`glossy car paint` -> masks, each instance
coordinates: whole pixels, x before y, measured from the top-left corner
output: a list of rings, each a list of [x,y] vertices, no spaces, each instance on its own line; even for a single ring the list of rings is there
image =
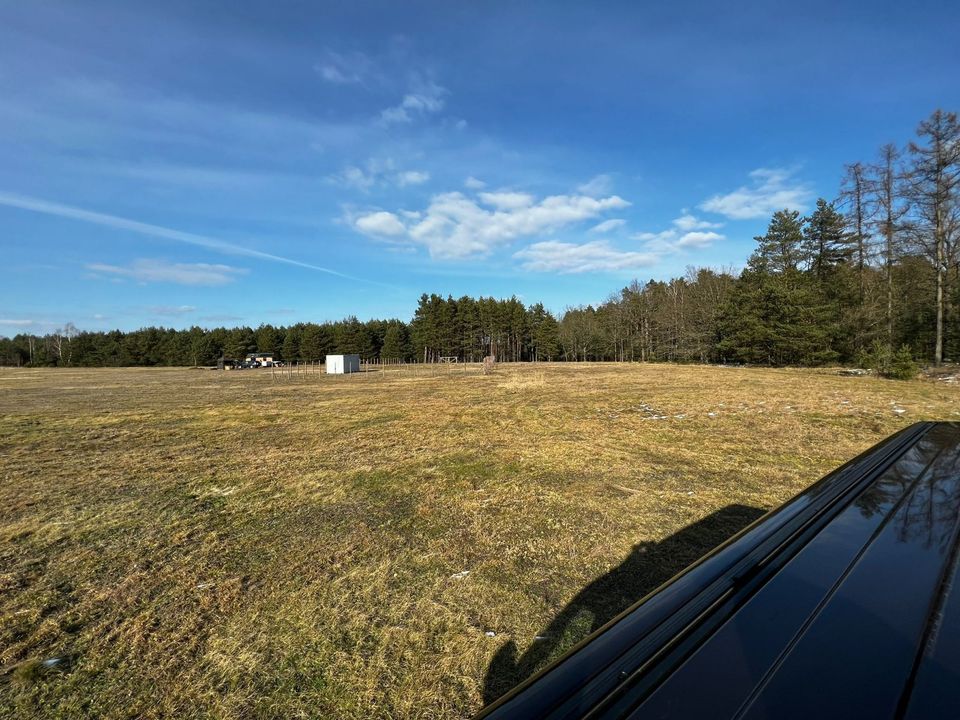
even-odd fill
[[[549,667],[482,712],[484,718],[636,718],[960,717],[960,593],[954,593],[960,530],[960,424],[920,423],[904,430],[856,458],[742,532],[622,614]]]

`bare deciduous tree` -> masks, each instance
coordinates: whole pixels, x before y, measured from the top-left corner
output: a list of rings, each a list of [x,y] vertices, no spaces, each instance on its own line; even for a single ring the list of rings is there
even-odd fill
[[[947,272],[950,261],[949,253],[956,248],[957,242],[951,234],[957,232],[957,194],[960,187],[960,124],[955,113],[949,113],[938,109],[918,126],[917,134],[926,144],[911,142],[909,146],[912,161],[908,177],[909,196],[914,217],[910,226],[912,239],[932,259],[936,272],[936,295],[935,304],[936,320],[934,364],[939,366],[943,359]]]
[[[869,247],[868,227],[873,210],[869,203],[868,188],[865,166],[860,161],[846,166],[846,172],[841,188],[840,201],[845,208],[855,248],[860,300],[863,301],[865,284],[865,268],[868,261]]]
[[[904,199],[902,183],[904,176],[899,166],[900,153],[894,144],[887,144],[881,147],[879,161],[869,168],[869,189],[877,211],[874,220],[874,225],[883,239],[882,253],[886,291],[886,332],[888,345],[893,343],[894,294],[893,281],[893,268],[899,254],[899,236],[902,229],[901,222],[907,210],[907,205]]]

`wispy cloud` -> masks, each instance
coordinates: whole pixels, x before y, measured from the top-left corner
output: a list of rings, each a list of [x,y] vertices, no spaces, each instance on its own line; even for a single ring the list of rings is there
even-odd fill
[[[193,286],[221,286],[234,281],[239,276],[245,274],[248,270],[221,264],[193,263],[173,263],[158,259],[139,259],[126,266],[122,266],[99,263],[86,264],[86,268],[95,273],[112,277],[128,278],[141,283],[169,283]]]
[[[604,239],[581,244],[549,241],[535,243],[515,253],[514,258],[520,260],[522,269],[537,272],[552,272],[562,274],[569,274],[591,272],[611,272],[637,269],[655,264],[659,258],[658,254],[616,250]]]
[[[578,186],[577,191],[583,194],[595,197],[598,196],[611,194],[613,190],[613,181],[610,175],[606,174],[601,174],[594,177],[587,182]]]
[[[196,307],[188,305],[172,306],[161,305],[159,306],[152,306],[147,309],[150,314],[167,317],[180,317],[185,315],[195,313]]]
[[[227,255],[248,257],[295,266],[347,279],[365,282],[373,282],[352,276],[324,267],[238,245],[218,239],[124,218],[65,205],[27,196],[0,192],[0,205],[22,209],[47,215],[66,218],[201,247]]]
[[[415,89],[405,95],[399,104],[382,110],[380,114],[381,121],[385,124],[410,123],[415,119],[438,113],[445,107],[445,96],[450,93],[443,87],[431,81],[426,82],[418,81],[414,83]]]
[[[749,173],[750,183],[727,194],[716,195],[703,202],[700,206],[702,210],[717,213],[736,220],[760,218],[767,217],[777,210],[786,209],[804,211],[813,196],[813,192],[809,185],[796,179],[794,170],[781,168],[760,168]]]
[[[24,327],[33,325],[36,321],[32,319],[26,319],[0,318],[0,325],[4,325],[18,327]]]
[[[425,246],[433,258],[454,259],[486,256],[499,246],[507,245],[515,239],[549,233],[585,220],[593,219],[608,211],[627,207],[630,203],[616,195],[603,198],[596,198],[584,195],[556,195],[539,200],[527,193],[508,191],[480,193],[476,199],[459,192],[449,192],[434,196],[426,209],[421,212],[395,213],[381,210],[364,214],[352,219],[354,227],[361,232],[388,240]]]
[[[465,187],[472,190],[478,190],[483,189],[487,186],[485,182],[473,176],[470,176],[465,179],[464,184]]]
[[[590,229],[590,232],[601,234],[611,232],[622,227],[626,224],[626,220],[619,218],[614,218],[601,222]]]
[[[401,188],[406,186],[423,184],[429,181],[430,173],[424,170],[398,170],[396,162],[391,158],[369,158],[362,168],[351,164],[327,179],[332,183],[342,187],[355,189],[365,192],[376,186],[385,186],[394,185]]]
[[[406,171],[399,173],[396,177],[397,184],[401,187],[404,187],[410,185],[419,185],[427,182],[430,178],[430,174],[425,171]]]
[[[684,234],[677,240],[676,247],[688,249],[693,248],[705,248],[720,240],[726,239],[724,235],[710,231],[692,231]]]
[[[245,319],[241,316],[230,314],[213,314],[199,317],[199,321],[214,323],[236,323],[244,320]]]
[[[723,224],[700,219],[689,213],[685,212],[681,216],[673,220],[672,223],[678,230],[685,232],[695,230],[717,229],[723,226]]]
[[[364,54],[359,52],[347,54],[341,54],[327,49],[323,60],[315,64],[314,68],[323,80],[335,84],[356,84],[361,83],[375,71],[376,65],[372,59]]]

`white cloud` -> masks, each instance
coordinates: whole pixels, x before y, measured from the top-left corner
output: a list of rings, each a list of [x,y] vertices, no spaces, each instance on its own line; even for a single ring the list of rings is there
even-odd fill
[[[659,232],[644,232],[636,233],[631,237],[642,242],[647,250],[663,254],[669,254],[684,250],[705,248],[718,241],[725,239],[723,235],[706,228],[721,228],[723,223],[713,223],[700,220],[693,216],[686,213],[671,221],[672,227]]]
[[[696,248],[701,249],[710,246],[715,242],[724,239],[724,235],[711,231],[691,231],[683,235],[676,243],[676,247],[681,248]]]
[[[92,272],[116,278],[127,278],[143,283],[157,282],[196,286],[219,286],[227,284],[235,280],[237,276],[247,273],[245,269],[219,264],[195,263],[172,263],[157,259],[139,259],[126,266],[122,266],[99,263],[86,264],[86,268]]]
[[[496,208],[499,210],[510,211],[528,207],[532,205],[534,200],[533,196],[527,193],[517,192],[502,192],[483,192],[479,194],[480,200],[485,204]]]
[[[614,218],[601,222],[590,229],[590,232],[597,233],[607,233],[622,227],[627,223],[624,219]]]
[[[412,244],[425,246],[434,258],[457,259],[487,255],[499,246],[506,245],[518,238],[548,233],[581,221],[595,218],[607,211],[625,208],[630,204],[618,196],[595,198],[582,195],[549,196],[538,201],[531,194],[514,192],[481,193],[478,200],[457,191],[435,195],[426,209],[416,217],[404,212],[403,218],[398,214],[381,211],[366,214],[355,220],[354,224],[360,231],[394,240],[403,239]]]
[[[354,223],[355,227],[362,232],[369,234],[384,236],[398,236],[406,233],[406,228],[397,215],[390,212],[382,211],[378,211],[357,218]]]
[[[476,178],[472,176],[468,176],[464,182],[464,186],[469,189],[476,190],[480,190],[486,187],[486,183],[481,180]]]
[[[716,223],[702,220],[688,213],[684,213],[679,217],[673,220],[672,224],[681,231],[687,232],[694,230],[699,230],[714,229],[722,227],[723,223]]]
[[[406,94],[398,105],[382,110],[380,116],[381,120],[384,124],[399,123],[410,123],[416,118],[440,112],[445,106],[444,96],[449,93],[446,89],[432,82],[422,83],[413,91]]]
[[[425,171],[405,171],[398,174],[396,179],[399,186],[402,187],[409,185],[418,185],[427,182],[430,178],[430,174]]]
[[[583,184],[577,187],[577,191],[583,194],[593,197],[608,195],[612,192],[613,186],[612,178],[606,174],[600,174]]]
[[[803,211],[814,195],[809,185],[793,179],[794,171],[788,169],[760,168],[749,173],[751,183],[727,194],[714,196],[701,203],[700,208],[706,211],[717,213],[736,220],[767,217],[777,210],[786,209]]]
[[[35,321],[31,319],[20,319],[0,318],[0,325],[14,326],[18,327],[22,327],[29,326],[35,324]]]
[[[554,272],[564,274],[588,272],[607,272],[637,269],[655,264],[659,258],[657,254],[616,250],[605,239],[582,244],[548,241],[535,243],[526,248],[515,253],[514,257],[522,261],[522,269],[538,272]]]

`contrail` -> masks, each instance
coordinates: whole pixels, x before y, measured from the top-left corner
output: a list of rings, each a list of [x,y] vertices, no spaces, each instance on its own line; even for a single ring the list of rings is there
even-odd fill
[[[277,255],[241,246],[214,238],[137,221],[117,216],[95,212],[22,195],[0,192],[0,205],[31,211],[43,214],[67,218],[166,239],[206,248],[229,255],[244,256],[286,264],[320,272],[355,281],[383,285],[382,283],[352,276],[324,267]]]

